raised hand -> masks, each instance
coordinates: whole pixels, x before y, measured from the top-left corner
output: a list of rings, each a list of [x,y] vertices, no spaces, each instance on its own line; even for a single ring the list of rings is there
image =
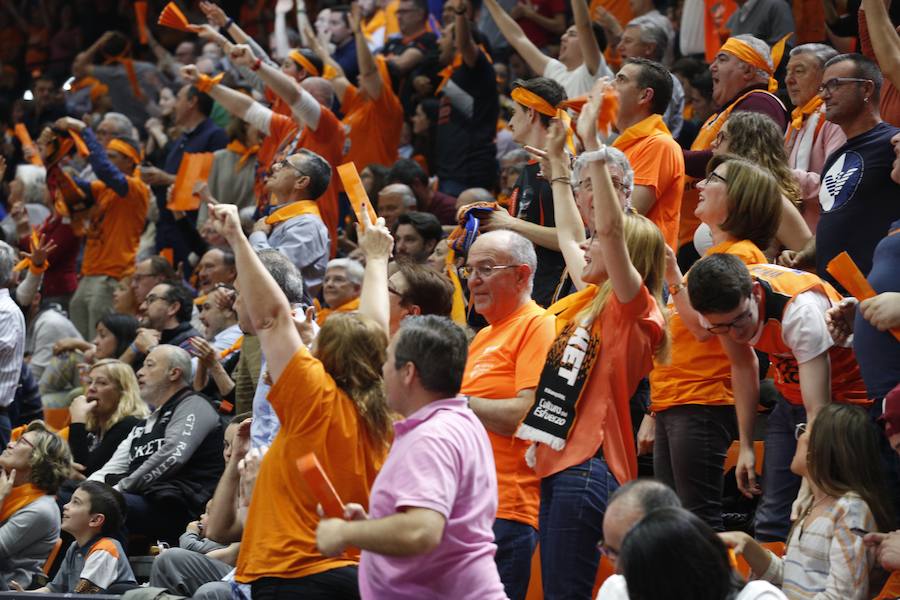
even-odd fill
[[[600,147],[597,138],[597,122],[600,111],[607,88],[611,86],[611,81],[607,78],[599,78],[589,94],[589,99],[583,108],[579,116],[577,123],[577,131],[587,150],[594,150]]]
[[[255,60],[255,56],[252,50],[248,45],[243,44],[233,45],[229,54],[230,61],[237,66],[244,66],[248,67],[252,65]]]
[[[377,218],[375,223],[371,223],[368,211],[364,203],[362,210],[362,223],[357,224],[357,236],[359,247],[364,253],[367,259],[382,258],[389,258],[393,249],[394,241],[382,217]]]
[[[212,2],[206,1],[200,1],[199,6],[200,10],[203,12],[209,23],[215,27],[224,27],[227,22],[228,18],[222,8]]]
[[[209,216],[207,223],[211,224],[214,231],[226,239],[229,243],[243,234],[241,227],[239,214],[237,206],[229,204],[208,204]]]
[[[46,237],[44,233],[39,234],[37,246],[32,248],[32,252],[22,252],[22,254],[30,258],[33,266],[37,268],[42,267],[47,260],[48,255],[56,249],[57,245],[55,241]]]
[[[209,341],[197,336],[188,339],[191,346],[191,353],[195,355],[202,362],[208,367],[212,366],[217,360],[217,351],[207,342]]]
[[[73,130],[80,133],[87,126],[83,121],[70,117],[62,117],[55,122],[54,125],[57,129],[66,130]]]
[[[195,84],[200,79],[200,74],[196,66],[192,64],[181,66],[180,72],[183,79],[191,84]]]
[[[69,407],[69,409],[72,423],[85,423],[87,416],[95,410],[97,404],[96,400],[88,401],[85,395],[78,395],[72,402]]]
[[[293,316],[294,323],[300,337],[305,346],[310,347],[315,339],[318,329],[315,321],[316,317],[314,306],[307,308],[303,317]]]

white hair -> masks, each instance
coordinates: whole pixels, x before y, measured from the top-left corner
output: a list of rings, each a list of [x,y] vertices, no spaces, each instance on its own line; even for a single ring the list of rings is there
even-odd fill
[[[533,287],[533,281],[537,266],[537,261],[536,252],[533,243],[523,236],[510,230],[502,229],[492,231],[483,233],[479,235],[478,240],[494,241],[496,238],[496,243],[504,252],[508,254],[513,264],[519,264],[528,265],[531,272],[527,289],[529,296]]]
[[[113,137],[139,139],[138,133],[131,120],[124,114],[116,112],[107,112],[100,121],[110,123],[115,129]]]
[[[606,146],[607,162],[608,166],[617,166],[623,171],[624,177],[623,183],[627,189],[629,198],[633,191],[634,181],[634,172],[626,155],[618,149],[611,146]],[[581,182],[583,178],[589,176],[585,170],[589,164],[576,158],[572,173],[572,184],[577,187]]]
[[[176,368],[180,370],[180,376],[179,383],[186,386],[191,384],[193,377],[191,359],[190,354],[182,348],[172,345],[163,344],[156,347],[164,351],[165,356],[168,361],[168,370]]]
[[[813,55],[818,62],[820,68],[824,68],[825,64],[832,58],[839,54],[833,47],[818,43],[810,43],[797,46],[790,51],[789,56],[808,55]]]
[[[28,164],[21,164],[16,167],[16,178],[22,182],[23,186],[24,202],[28,204],[44,204],[44,200],[46,188],[46,170],[43,166],[39,166]]]
[[[630,20],[625,28],[635,27],[639,29],[640,33],[640,41],[645,44],[655,44],[655,51],[652,59],[658,62],[661,62],[669,44],[669,33],[648,15],[643,15]]]
[[[344,270],[348,280],[353,284],[361,286],[364,278],[364,266],[359,262],[349,258],[337,258],[329,261],[326,268],[326,272],[333,268],[339,268]]]
[[[773,73],[776,66],[772,64],[771,49],[766,42],[750,34],[742,34],[731,37],[744,42],[750,46],[754,51],[770,68]],[[764,77],[767,81],[771,74],[758,68],[757,73],[760,77]]]
[[[379,192],[379,196],[390,194],[399,194],[405,207],[409,208],[413,208],[417,206],[417,202],[416,197],[412,190],[407,184],[395,183],[387,186]]]
[[[17,253],[10,245],[0,240],[0,286],[5,286],[9,281],[11,277],[13,269],[17,261]]]

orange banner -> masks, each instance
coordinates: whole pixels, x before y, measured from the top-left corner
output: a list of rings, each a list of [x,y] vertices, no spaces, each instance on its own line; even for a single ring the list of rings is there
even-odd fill
[[[353,162],[349,162],[338,166],[337,171],[343,185],[344,189],[347,194],[358,222],[362,224],[364,222],[362,216],[363,205],[364,203],[370,220],[373,224],[377,220],[377,215],[367,194]]]
[[[171,196],[166,206],[169,210],[188,211],[198,210],[201,198],[193,193],[194,184],[199,181],[207,181],[211,169],[214,157],[213,153],[184,153],[179,169],[177,173]]]

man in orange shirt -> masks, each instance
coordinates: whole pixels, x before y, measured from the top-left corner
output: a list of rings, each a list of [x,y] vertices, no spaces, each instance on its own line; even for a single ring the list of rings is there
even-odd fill
[[[545,361],[546,354],[556,335],[555,319],[531,299],[531,289],[537,260],[533,244],[521,235],[507,230],[499,230],[481,235],[471,247],[464,270],[475,309],[490,325],[477,333],[470,346],[461,392],[469,397],[469,404],[487,428],[493,449],[498,481],[499,505],[494,530],[498,550],[495,558],[507,595],[513,600],[524,599],[528,588],[532,557],[538,538],[539,479],[524,459],[529,443],[513,437],[522,415],[532,406],[540,372],[536,367]]]
[[[55,127],[80,133],[90,152],[88,159],[98,180],[90,182],[75,178],[75,183],[93,200],[93,206],[85,213],[73,215],[73,222],[80,219],[87,222],[85,229],[86,240],[79,284],[70,302],[70,316],[73,323],[85,339],[90,339],[100,318],[112,310],[114,293],[120,279],[134,271],[136,256],[146,218],[150,195],[150,189],[135,172],[140,160],[139,142],[130,139],[114,138],[104,148],[86,123],[66,116],[56,122]]]
[[[634,171],[634,189],[630,200],[634,208],[654,222],[662,232],[667,244],[672,248],[676,248],[685,174],[682,150],[669,131],[662,118],[672,96],[672,77],[661,64],[642,58],[632,58],[627,60],[617,74],[614,84],[619,96],[616,126],[620,134],[612,145],[626,155]]]

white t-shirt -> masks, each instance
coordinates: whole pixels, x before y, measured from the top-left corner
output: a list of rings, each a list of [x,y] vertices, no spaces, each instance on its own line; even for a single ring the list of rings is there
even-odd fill
[[[587,94],[591,89],[598,78],[603,77],[612,77],[612,72],[601,54],[600,62],[596,74],[592,75],[583,63],[575,69],[569,71],[564,64],[555,59],[550,59],[542,76],[557,81],[565,90],[568,98],[573,98]]]
[[[763,581],[750,581],[741,591],[735,600],[788,600],[783,592],[769,582]],[[625,578],[621,575],[615,574],[606,579],[599,590],[596,600],[629,600]]]

